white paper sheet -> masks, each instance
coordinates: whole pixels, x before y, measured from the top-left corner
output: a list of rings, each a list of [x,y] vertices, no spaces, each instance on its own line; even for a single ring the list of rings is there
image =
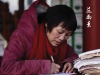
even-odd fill
[[[57,74],[49,74],[52,75],[73,75],[77,73],[64,73],[60,72]]]

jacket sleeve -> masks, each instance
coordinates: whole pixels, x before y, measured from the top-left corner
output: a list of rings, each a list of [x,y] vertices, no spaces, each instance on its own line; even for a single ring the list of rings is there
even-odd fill
[[[8,74],[14,75],[18,74],[22,75],[35,74],[48,74],[50,71],[50,61],[48,60],[22,60],[25,54],[25,50],[26,46],[25,48],[26,45],[24,45],[23,39],[22,37],[23,35],[16,33],[15,34],[16,30],[12,35],[9,43],[6,49],[5,50],[1,66],[1,70],[2,74],[5,74],[10,75]]]
[[[68,44],[68,49],[67,58],[62,62],[69,62],[73,63],[75,59],[76,59],[78,58],[78,54],[75,53],[73,48],[69,45]]]

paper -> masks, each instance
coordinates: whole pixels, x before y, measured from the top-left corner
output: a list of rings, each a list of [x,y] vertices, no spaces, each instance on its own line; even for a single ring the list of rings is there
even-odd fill
[[[57,74],[50,74],[53,75],[73,75],[77,73],[64,73],[60,72]]]

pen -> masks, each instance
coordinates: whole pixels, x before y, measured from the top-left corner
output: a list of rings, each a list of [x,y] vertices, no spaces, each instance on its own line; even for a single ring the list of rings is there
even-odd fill
[[[51,54],[51,59],[54,64],[54,60],[52,55]]]

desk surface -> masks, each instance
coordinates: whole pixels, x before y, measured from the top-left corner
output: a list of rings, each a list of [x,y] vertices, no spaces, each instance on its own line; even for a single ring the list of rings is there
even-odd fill
[[[58,75],[83,75],[80,73],[65,73],[59,72]]]
[[[61,73],[59,74],[38,74],[41,75],[82,75],[84,74],[79,74],[67,73]]]

